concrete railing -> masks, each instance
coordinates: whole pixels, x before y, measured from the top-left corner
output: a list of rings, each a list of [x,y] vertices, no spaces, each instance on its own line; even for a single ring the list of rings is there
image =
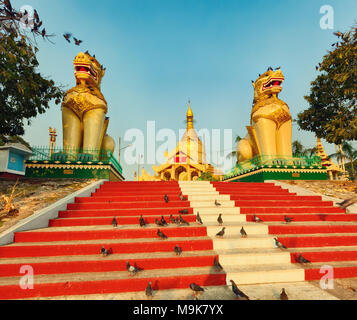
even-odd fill
[[[30,216],[22,220],[12,227],[1,233],[0,234],[0,245],[6,245],[14,242],[14,233],[18,232],[44,228],[48,227],[49,220],[58,218],[59,211],[67,210],[67,203],[73,203],[76,197],[87,197],[91,196],[91,193],[97,191],[95,190],[101,186],[106,180],[99,180],[75,192],[47,207],[36,212]]]

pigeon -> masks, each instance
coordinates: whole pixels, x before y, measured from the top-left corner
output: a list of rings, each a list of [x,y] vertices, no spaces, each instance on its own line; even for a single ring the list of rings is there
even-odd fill
[[[215,201],[215,206],[218,207],[222,205],[216,200]]]
[[[73,38],[75,42],[75,45],[80,46],[80,44],[84,41],[80,40],[79,40],[74,37]]]
[[[287,224],[294,221],[294,219],[290,217],[284,216],[284,219]]]
[[[249,300],[249,297],[241,291],[233,280],[230,280],[230,281],[232,284],[232,290],[234,294],[235,294],[237,299],[248,300]]]
[[[152,281],[151,283],[150,281],[145,291],[145,293],[147,297],[147,298],[151,300],[153,297],[153,290],[151,286],[152,285]]]
[[[241,228],[240,233],[242,238],[247,238],[248,236],[245,230],[244,231],[244,227],[242,227],[242,230]]]
[[[300,252],[297,260],[298,262],[303,264],[306,263],[310,263],[312,262],[304,258],[301,254]]]
[[[169,198],[168,198],[167,194],[165,194],[164,199],[167,204],[169,202]]]
[[[204,288],[201,287],[195,283],[191,283],[190,285],[190,289],[194,292],[194,296],[196,300],[198,300],[200,296],[204,291]]]
[[[217,221],[219,224],[219,226],[222,226],[223,224],[222,214],[219,214],[219,216],[217,220]]]
[[[165,219],[163,215],[161,218],[161,224],[164,226],[168,226],[168,224]]]
[[[283,288],[281,293],[280,296],[280,300],[289,300],[289,299],[286,293],[284,288]]]
[[[176,223],[176,221],[172,214],[170,216],[170,222],[172,223]]]
[[[339,37],[339,38],[343,36],[343,33],[339,32],[334,32],[333,34],[338,37]]]
[[[340,203],[337,203],[337,205],[338,205],[343,209],[345,209],[354,204],[357,202],[357,196],[355,196],[349,199],[347,199]]]
[[[186,199],[181,192],[179,195],[179,197],[181,201],[185,201]]]
[[[222,271],[223,269],[222,265],[221,265],[217,259],[217,257],[215,257],[214,260],[214,267],[215,267],[217,271]]]
[[[279,248],[287,249],[287,247],[285,246],[276,239],[278,238],[274,238],[275,242],[275,245]]]
[[[216,237],[221,237],[222,238],[224,236],[226,227],[223,227],[223,228],[220,232],[216,234]]]
[[[73,34],[67,33],[66,32],[63,36],[68,43],[71,43],[70,39],[72,35]]]
[[[144,219],[142,215],[141,214],[140,221],[140,226],[142,227],[146,226],[145,220]]]
[[[179,219],[180,223],[185,225],[188,226],[190,225],[188,222],[183,219],[181,215],[179,215]]]
[[[142,271],[144,270],[135,266],[130,265],[130,263],[128,262],[126,262],[126,267],[128,272],[132,275],[134,275],[141,271]]]
[[[158,229],[157,234],[159,238],[164,240],[167,239],[169,238],[163,233],[162,233],[160,229]]]
[[[254,221],[259,223],[264,221],[258,217],[257,217],[255,214],[253,218],[254,220]]]
[[[113,228],[114,226],[116,228],[118,225],[116,218],[114,217],[112,221]]]
[[[179,217],[177,217],[175,221],[176,224],[180,226],[181,225]]]
[[[156,225],[160,226],[164,226],[163,225],[156,217],[155,220]]]
[[[103,245],[100,252],[103,257],[105,257],[109,255],[108,249],[107,251]]]
[[[182,250],[177,244],[174,249],[174,251],[176,254],[176,256],[180,256],[182,254]]]
[[[46,35],[46,29],[44,28],[41,33],[42,37],[44,38]]]
[[[203,222],[199,214],[199,212],[197,212],[196,221],[200,224],[201,224],[202,226]]]
[[[185,210],[180,210],[179,213],[182,214],[188,214],[189,212],[189,210],[187,209],[183,209]]]

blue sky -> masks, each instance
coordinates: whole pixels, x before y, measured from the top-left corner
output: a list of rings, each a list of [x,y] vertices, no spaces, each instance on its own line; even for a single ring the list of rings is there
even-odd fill
[[[37,8],[48,32],[56,34],[55,45],[38,40],[40,71],[68,89],[74,86],[73,59],[79,51],[89,51],[96,54],[97,59],[108,68],[102,83],[102,90],[108,102],[110,122],[109,134],[116,139],[123,137],[127,129],[138,128],[146,132],[146,120],[155,120],[157,129],[170,128],[178,132],[184,125],[188,97],[191,101],[197,128],[220,129],[232,129],[235,134],[246,135],[245,126],[249,124],[253,93],[251,81],[270,66],[275,67],[281,66],[286,78],[280,98],[289,105],[294,118],[308,106],[303,97],[309,93],[310,83],[317,75],[315,68],[335,39],[333,31],[346,31],[357,19],[357,0],[286,0],[282,1],[198,0],[120,0],[113,1],[71,0],[13,0],[13,5],[18,8],[26,4]],[[60,106],[53,105],[45,114],[38,116],[26,130],[25,138],[33,145],[48,145],[48,126],[58,128],[60,145],[62,140]],[[334,8],[334,30],[324,30],[320,28],[320,7],[327,4]],[[316,142],[313,133],[300,131],[294,125],[292,138],[299,140],[307,147],[313,147]],[[65,32],[70,32],[84,41],[80,48],[67,43],[61,35]],[[124,173],[129,180],[138,166],[128,166],[123,163]],[[334,152],[334,147],[324,143],[328,153]]]

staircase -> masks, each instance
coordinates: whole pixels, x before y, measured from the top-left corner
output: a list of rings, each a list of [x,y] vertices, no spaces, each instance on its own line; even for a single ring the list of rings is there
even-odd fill
[[[322,201],[320,196],[298,196],[271,183],[175,182],[106,182],[89,198],[75,198],[75,203],[68,204],[67,210],[59,212],[58,219],[50,220],[48,228],[16,233],[14,243],[0,248],[0,299],[16,299],[130,292],[144,292],[150,280],[154,290],[188,288],[191,282],[204,286],[226,286],[231,279],[241,285],[318,280],[324,275],[320,273],[321,266],[328,264],[334,268],[334,277],[357,277],[357,215],[347,215],[343,210],[334,207],[332,202]],[[34,273],[34,289],[22,290],[19,285],[22,275],[19,271],[23,265],[32,266]],[[159,228],[169,238],[165,240],[158,239],[155,218],[160,220],[163,215],[169,226]],[[181,216],[191,225],[179,225],[169,222],[170,215],[177,217],[183,209],[188,211]],[[145,270],[132,277],[126,270],[126,261]],[[313,263],[302,265],[295,261],[299,252]],[[216,256],[225,270],[219,273],[212,267]],[[274,236],[289,249],[284,250],[275,247]],[[101,257],[100,252],[102,245],[112,253],[107,257]],[[177,257],[173,250],[177,244],[182,248],[183,254]],[[226,226],[224,238],[217,238],[216,234]],[[147,227],[139,227],[140,215],[144,217]],[[285,224],[284,215],[294,218],[294,222]],[[243,226],[249,236],[242,239],[240,231]],[[198,211],[204,224],[200,225],[195,221]],[[223,225],[219,226],[216,219],[222,213]],[[118,223],[117,229],[111,225],[114,216]],[[188,198],[183,201],[178,197],[181,192]],[[254,215],[262,219],[262,223],[254,222]],[[169,198],[168,204],[163,200],[166,193]],[[216,199],[220,205],[215,205]]]

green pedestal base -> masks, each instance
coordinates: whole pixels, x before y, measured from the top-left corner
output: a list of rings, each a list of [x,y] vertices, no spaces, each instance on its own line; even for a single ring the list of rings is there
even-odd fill
[[[89,162],[87,163],[61,163],[58,161],[26,161],[26,178],[66,179],[106,179],[110,181],[121,181],[125,180],[121,173],[110,163],[93,164]]]
[[[255,170],[231,177],[227,177],[224,181],[229,182],[263,182],[269,180],[328,180],[328,177],[326,169],[297,169],[275,168],[260,168]]]

